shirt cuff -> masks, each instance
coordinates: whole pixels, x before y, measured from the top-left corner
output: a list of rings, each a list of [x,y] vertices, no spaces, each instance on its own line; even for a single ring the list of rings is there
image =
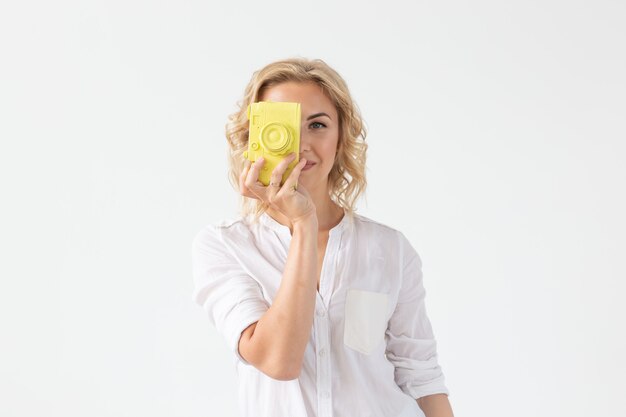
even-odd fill
[[[438,378],[432,380],[427,383],[418,385],[412,384],[410,380],[405,382],[400,382],[399,386],[403,392],[416,400],[422,397],[435,394],[444,394],[449,395],[449,391],[445,384],[445,378],[442,373]]]
[[[224,327],[229,330],[230,334],[226,335],[227,342],[230,349],[240,361],[247,365],[252,365],[244,359],[239,352],[238,347],[242,332],[249,326],[260,319],[268,309],[266,305],[261,305],[257,302],[251,302],[247,304],[240,304],[238,310],[238,314],[233,317],[229,317],[230,323],[226,323]]]

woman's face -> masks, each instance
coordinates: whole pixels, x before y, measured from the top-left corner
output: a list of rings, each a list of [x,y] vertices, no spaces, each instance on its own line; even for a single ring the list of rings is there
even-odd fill
[[[333,167],[339,139],[339,128],[338,115],[335,107],[331,100],[324,94],[320,86],[312,82],[302,83],[289,81],[269,87],[263,93],[258,101],[283,102],[296,102],[301,103],[301,137],[299,158],[307,159],[307,166],[301,171],[298,182],[304,184],[308,191],[321,187],[326,190],[329,173]]]

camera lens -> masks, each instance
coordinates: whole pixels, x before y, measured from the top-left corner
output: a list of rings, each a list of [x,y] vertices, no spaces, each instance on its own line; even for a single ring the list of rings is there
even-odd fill
[[[279,153],[288,148],[291,142],[291,136],[288,128],[280,123],[274,122],[263,126],[260,132],[260,139],[264,148],[269,151],[275,153]]]

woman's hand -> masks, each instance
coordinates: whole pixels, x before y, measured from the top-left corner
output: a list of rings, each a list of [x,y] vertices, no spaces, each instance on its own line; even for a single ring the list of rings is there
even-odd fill
[[[295,153],[291,153],[280,162],[274,169],[270,178],[270,184],[266,187],[257,179],[265,161],[262,157],[253,163],[246,159],[244,168],[239,178],[240,191],[242,195],[264,201],[289,219],[293,224],[315,214],[315,206],[309,194],[301,183],[295,190],[295,185],[306,162],[304,158],[295,166],[284,184],[280,186],[283,175],[288,166],[295,158]]]

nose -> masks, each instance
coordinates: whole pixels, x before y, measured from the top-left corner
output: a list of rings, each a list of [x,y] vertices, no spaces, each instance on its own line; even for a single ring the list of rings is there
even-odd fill
[[[302,158],[302,153],[310,151],[311,147],[310,140],[307,134],[303,133],[301,133],[300,138],[300,155]]]

